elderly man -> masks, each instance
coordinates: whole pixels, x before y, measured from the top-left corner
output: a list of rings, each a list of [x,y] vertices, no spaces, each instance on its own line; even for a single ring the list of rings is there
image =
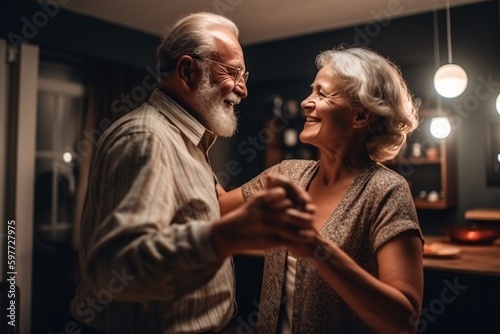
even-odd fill
[[[250,250],[312,242],[314,238],[311,228],[312,213],[297,209],[308,202],[307,194],[283,179],[270,178],[266,189],[248,203],[221,217],[218,204],[215,178],[207,154],[217,136],[231,137],[236,130],[237,122],[234,109],[247,94],[246,81],[248,77],[242,49],[238,41],[238,29],[229,19],[209,13],[195,13],[180,19],[164,37],[158,51],[158,65],[162,74],[160,88],[154,91],[148,101],[113,124],[99,139],[92,162],[82,222],[80,262],[81,280],[71,307],[73,316],[85,330],[107,333],[196,333],[221,331],[235,313],[235,286],[231,255]]]

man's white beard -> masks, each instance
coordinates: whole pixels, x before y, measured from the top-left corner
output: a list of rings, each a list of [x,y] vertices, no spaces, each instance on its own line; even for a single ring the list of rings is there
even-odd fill
[[[210,130],[219,136],[228,138],[233,136],[237,129],[237,117],[234,111],[234,106],[232,107],[225,103],[224,100],[228,100],[238,104],[241,100],[233,91],[225,97],[220,97],[220,91],[218,87],[210,83],[210,73],[208,69],[205,69],[198,88],[195,94],[195,102],[198,107],[199,105],[200,112],[199,116],[206,128]]]

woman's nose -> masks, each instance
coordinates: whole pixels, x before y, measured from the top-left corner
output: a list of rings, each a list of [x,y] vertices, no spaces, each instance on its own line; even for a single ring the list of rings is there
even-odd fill
[[[310,109],[314,108],[315,105],[313,100],[309,97],[308,97],[302,101],[301,104],[301,108],[304,110]]]

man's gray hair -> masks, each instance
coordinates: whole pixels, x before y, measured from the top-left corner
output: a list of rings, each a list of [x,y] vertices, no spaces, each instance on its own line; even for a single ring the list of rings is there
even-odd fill
[[[158,69],[162,77],[166,77],[173,69],[178,59],[183,55],[187,55],[196,56],[202,58],[209,57],[216,52],[213,42],[213,37],[207,32],[215,27],[221,27],[226,29],[232,33],[237,39],[239,35],[238,27],[230,19],[216,14],[205,12],[196,13],[190,14],[182,18],[166,31],[157,50],[157,63]]]

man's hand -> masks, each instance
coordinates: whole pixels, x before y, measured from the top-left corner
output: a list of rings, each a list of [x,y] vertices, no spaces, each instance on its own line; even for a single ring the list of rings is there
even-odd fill
[[[267,187],[241,206],[225,215],[219,221],[215,222],[212,231],[212,237],[215,249],[221,257],[252,250],[263,250],[274,247],[308,244],[314,241],[316,234],[312,227],[315,208],[310,202],[310,197],[304,190],[288,181],[285,177],[272,175],[267,178]]]
[[[291,201],[291,204],[295,209],[307,212],[314,213],[315,211],[315,206],[311,202],[311,198],[307,192],[303,189],[295,184],[290,182],[286,177],[279,175],[272,174],[268,174],[266,178],[267,184],[267,189],[278,187],[285,189],[287,198]]]

